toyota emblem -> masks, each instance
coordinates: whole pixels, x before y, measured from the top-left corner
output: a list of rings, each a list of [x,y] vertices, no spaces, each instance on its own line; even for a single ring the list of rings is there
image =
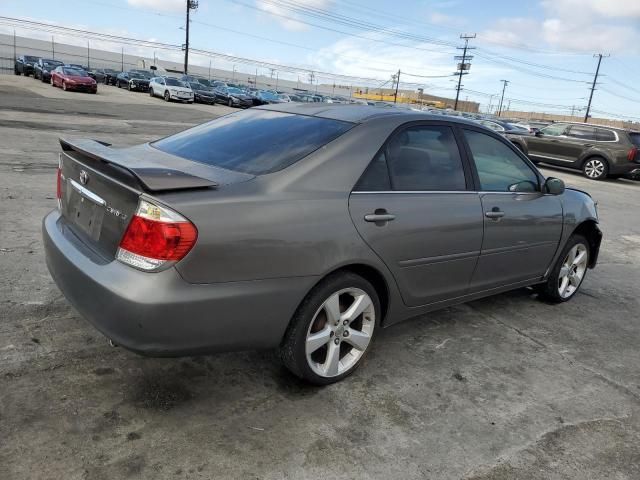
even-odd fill
[[[87,172],[83,170],[80,173],[79,178],[82,185],[86,185],[89,181],[89,176]]]

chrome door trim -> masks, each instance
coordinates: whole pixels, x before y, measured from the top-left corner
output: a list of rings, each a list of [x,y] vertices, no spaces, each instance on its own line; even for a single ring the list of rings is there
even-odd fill
[[[571,160],[563,159],[555,157],[542,155],[530,153],[529,156],[539,158],[548,159],[563,162],[573,163],[574,161],[575,160]]]
[[[101,197],[84,187],[74,180],[69,178],[70,185],[81,195],[97,204],[102,206],[106,206],[106,201]]]

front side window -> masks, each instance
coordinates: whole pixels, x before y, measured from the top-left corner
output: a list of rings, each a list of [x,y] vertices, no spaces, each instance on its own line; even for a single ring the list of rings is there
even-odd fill
[[[542,129],[541,130],[542,133],[547,136],[559,136],[564,135],[565,131],[566,131],[567,125],[565,124],[554,124],[546,127]]]
[[[516,192],[532,192],[539,191],[539,182],[538,177],[525,161],[516,154],[508,145],[493,137],[484,133],[465,129],[464,133],[475,163],[480,182],[481,191]]]
[[[572,125],[568,132],[568,136],[574,138],[585,140],[596,140],[596,132],[594,127]]]
[[[212,121],[165,138],[150,144],[155,148],[180,157],[221,168],[257,175],[275,172],[291,165],[332,141],[352,128],[355,124],[330,119],[271,111],[250,109],[220,117]]]
[[[414,126],[396,133],[390,138],[385,148],[372,162],[356,186],[356,190],[367,191],[393,190],[398,191],[455,191],[466,190],[466,185],[463,164],[453,132],[448,126]]]

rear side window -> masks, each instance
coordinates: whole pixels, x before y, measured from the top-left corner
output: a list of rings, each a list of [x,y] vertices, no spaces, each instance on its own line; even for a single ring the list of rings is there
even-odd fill
[[[596,130],[597,140],[600,141],[616,141],[616,135],[613,131],[604,129],[597,128]]]
[[[466,189],[465,175],[458,147],[452,129],[446,126],[414,126],[393,134],[385,148],[372,162],[356,186],[356,191],[379,191],[383,190],[406,191],[457,191]]]
[[[335,139],[353,127],[352,123],[322,118],[255,109],[251,109],[224,116],[204,124],[152,143],[154,147],[162,151],[201,163],[236,171],[258,175],[271,173],[289,166]]]
[[[581,139],[586,140],[596,140],[596,133],[594,127],[580,126],[574,126],[576,125],[570,127],[568,134],[569,137]]]

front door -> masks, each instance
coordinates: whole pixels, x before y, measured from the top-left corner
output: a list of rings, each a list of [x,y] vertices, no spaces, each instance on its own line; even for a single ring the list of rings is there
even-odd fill
[[[372,162],[352,193],[349,202],[351,216],[361,236],[385,263],[395,277],[404,301],[409,306],[425,305],[465,294],[480,252],[483,229],[482,211],[479,195],[466,186],[472,184],[470,168],[464,166],[453,131],[449,126],[438,124],[422,124],[408,127],[394,134]]]
[[[477,292],[530,280],[541,278],[549,266],[559,244],[563,223],[562,206],[559,197],[541,193],[541,180],[529,163],[504,142],[486,133],[465,127],[464,134],[477,171],[480,195],[484,217],[484,236],[479,260],[471,282],[470,292]]]
[[[537,136],[526,137],[526,141],[529,155],[534,160],[560,165],[565,164],[566,154],[563,150],[563,144],[566,139],[567,124],[553,124],[541,129]]]

